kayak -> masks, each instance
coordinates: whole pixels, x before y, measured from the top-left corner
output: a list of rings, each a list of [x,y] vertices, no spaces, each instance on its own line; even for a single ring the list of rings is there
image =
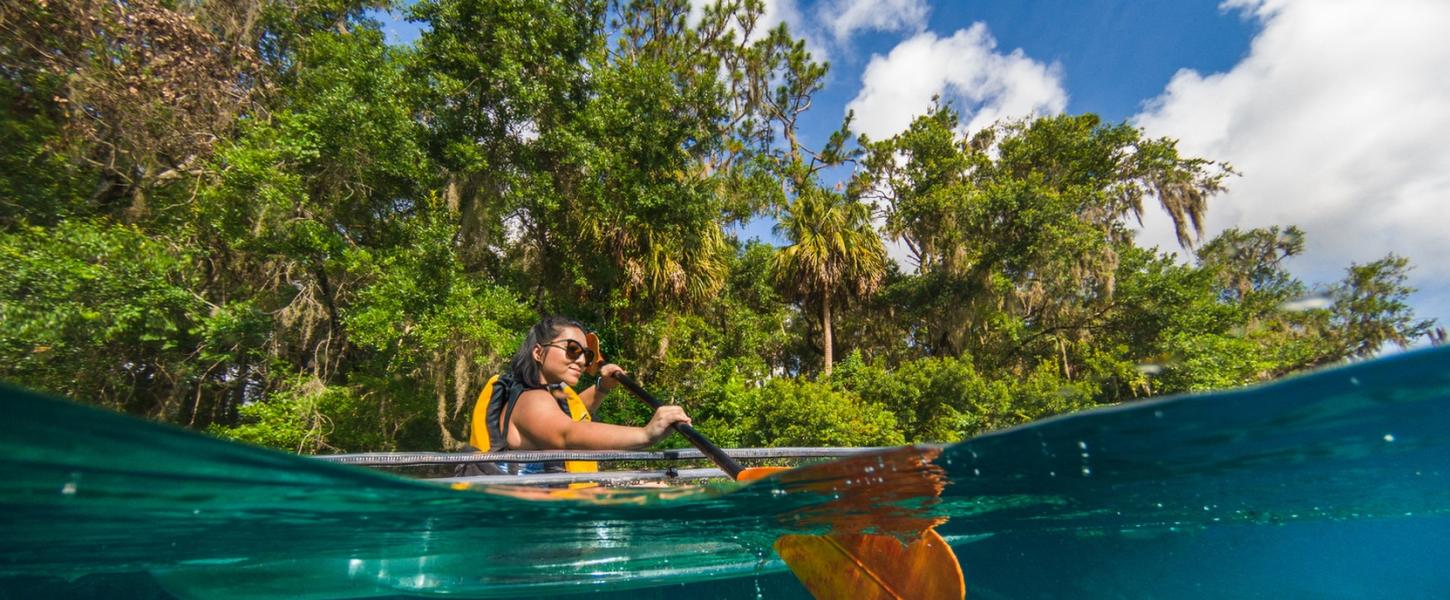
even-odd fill
[[[623,462],[632,466],[628,469],[610,467],[598,473],[535,473],[531,474],[428,477],[417,478],[453,486],[464,484],[471,486],[502,484],[529,485],[552,485],[591,481],[613,487],[631,487],[641,484],[680,485],[730,479],[729,475],[718,467],[678,467],[679,463],[695,464],[708,461],[708,455],[696,449],[672,449],[659,451],[614,451],[592,450],[536,451],[507,451],[487,453],[398,452],[315,455],[310,458],[331,463],[369,467],[402,474],[410,470],[457,471],[459,465],[483,463],[547,464],[568,461],[584,461],[610,465]],[[786,461],[799,464],[890,450],[886,447],[777,447],[732,449],[723,451],[737,461]]]
[[[1433,349],[1388,357],[1245,389],[1144,401],[1059,417],[945,446],[878,449],[805,466],[752,482],[718,481],[660,488],[613,487],[561,496],[554,488],[486,483],[468,489],[227,442],[9,387],[1,389],[9,414],[0,431],[0,594],[21,597],[148,596],[254,598],[348,598],[389,596],[546,597],[585,592],[611,597],[809,597],[812,592],[782,559],[781,539],[897,539],[902,549],[931,532],[954,552],[971,597],[1439,597],[1450,593],[1450,551],[1443,542],[1450,528],[1450,349]],[[786,551],[825,552],[805,541]]]

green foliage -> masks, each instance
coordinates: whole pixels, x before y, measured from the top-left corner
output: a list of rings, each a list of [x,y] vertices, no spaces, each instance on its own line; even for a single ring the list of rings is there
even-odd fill
[[[17,88],[17,83],[0,77],[0,229],[10,229],[18,224],[51,225],[83,203],[83,190],[88,178],[86,172],[75,167],[62,151],[64,142],[61,132],[61,115],[51,106],[38,102],[36,97],[52,89],[57,83],[47,79],[32,83],[42,88],[27,94]]]
[[[347,402],[347,390],[326,387],[316,380],[304,380],[275,391],[266,402],[257,402],[238,408],[243,424],[233,427],[214,427],[213,432],[221,437],[273,448],[302,453],[314,453],[325,447],[324,441],[335,429],[333,422],[323,414],[323,407]]]
[[[925,358],[899,363],[888,368],[883,364],[866,364],[858,354],[853,354],[832,377],[831,381],[859,396],[867,402],[891,407],[907,442],[954,442],[982,433],[1093,405],[1094,389],[1089,385],[1064,381],[1050,364],[1043,365],[1019,379],[995,379],[984,377],[967,358]]]
[[[205,302],[190,293],[186,256],[132,227],[99,221],[66,220],[51,228],[21,227],[0,237],[0,270],[8,274],[0,280],[0,364],[4,364],[6,378],[21,384],[153,417],[186,422],[193,417],[189,401],[202,366],[192,355],[195,347],[213,342],[215,336],[245,326],[227,327],[223,322],[239,320],[235,314],[210,314]]]
[[[1332,288],[1330,295],[1334,302],[1331,308],[1330,335],[1339,342],[1339,355],[1356,358],[1370,357],[1387,344],[1393,343],[1403,348],[1408,346],[1413,339],[1427,334],[1434,326],[1434,320],[1416,320],[1406,299],[1415,290],[1406,284],[1411,263],[1407,258],[1390,254],[1384,258],[1367,264],[1351,264],[1344,280]]]
[[[374,380],[363,386],[329,386],[312,377],[299,376],[284,383],[265,400],[243,405],[238,410],[240,422],[234,426],[213,425],[209,430],[220,437],[300,453],[341,452],[375,450],[393,450],[413,444],[426,443],[436,432],[431,419],[419,417],[418,413],[429,408],[429,400],[396,395],[405,387]]]
[[[396,224],[407,244],[382,250],[351,248],[340,262],[357,280],[358,289],[352,302],[340,311],[351,342],[359,349],[359,373],[373,375],[387,385],[388,401],[421,409],[405,415],[396,426],[401,429],[429,424],[446,449],[461,447],[467,436],[463,434],[466,409],[490,374],[497,373],[517,346],[521,333],[536,319],[511,290],[466,276],[453,247],[457,229],[453,214],[434,204]]]
[[[881,404],[870,402],[851,392],[827,384],[796,379],[776,378],[744,395],[738,408],[739,424],[745,431],[736,437],[746,446],[873,446],[902,444],[905,440],[891,411]]]
[[[1293,279],[1283,267],[1283,261],[1304,252],[1304,234],[1296,226],[1283,229],[1275,227],[1245,231],[1230,227],[1197,251],[1198,265],[1213,273],[1217,284],[1232,294],[1229,298],[1244,301],[1252,297],[1274,303],[1281,303],[1304,293],[1303,286]]]

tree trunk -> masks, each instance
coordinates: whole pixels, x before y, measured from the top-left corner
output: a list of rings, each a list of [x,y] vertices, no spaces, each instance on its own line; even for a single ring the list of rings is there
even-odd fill
[[[437,404],[436,421],[440,428],[440,439],[442,448],[447,452],[455,452],[462,449],[465,443],[454,437],[448,426],[448,402],[447,393],[440,387],[435,390]]]
[[[832,333],[830,300],[829,295],[824,295],[822,315],[823,323],[823,334],[824,376],[829,377],[832,371],[833,357],[833,340]]]

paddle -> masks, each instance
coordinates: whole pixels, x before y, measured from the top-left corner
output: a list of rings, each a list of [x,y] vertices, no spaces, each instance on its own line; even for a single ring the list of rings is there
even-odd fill
[[[784,467],[763,467],[745,468],[706,438],[689,424],[675,423],[671,427],[682,435],[733,479],[748,481],[757,479],[788,469]],[[657,411],[663,404],[646,391],[631,377],[621,372],[612,376],[639,398]]]
[[[677,423],[672,425],[673,429],[681,434],[725,472],[731,478],[738,481],[749,481],[762,478],[774,473],[788,470],[783,467],[764,467],[744,468],[721,449],[712,443],[690,425]],[[621,372],[613,377],[653,409],[657,410],[663,405],[631,377]],[[594,359],[585,369],[591,374],[597,374],[605,362],[597,335],[589,331],[586,335],[586,346],[593,351]]]
[[[933,528],[935,521],[920,529],[920,536],[908,545],[892,535],[869,534],[843,529],[824,535],[784,535],[773,546],[785,563],[810,592],[819,600],[853,599],[871,600],[938,599],[960,600],[965,597],[964,577],[958,561],[950,547]],[[939,450],[923,451],[904,447],[878,456],[841,461],[816,470],[826,472],[860,471],[866,468],[881,469],[883,478],[887,477],[888,464],[905,477],[906,490],[896,486],[898,492],[908,495],[940,492],[942,483],[926,468]],[[744,468],[688,424],[675,423],[673,427],[735,480],[747,481],[790,470],[784,467],[764,467]],[[822,511],[828,520],[836,508],[873,507],[889,500],[890,493],[874,493],[847,485],[844,491],[833,483],[845,477],[827,478],[824,491],[846,493]],[[656,410],[663,405],[628,375],[617,373],[612,376],[643,401]],[[874,461],[874,466],[853,464],[863,459]],[[801,477],[807,482],[824,472]],[[883,479],[882,487],[893,488],[892,484]]]

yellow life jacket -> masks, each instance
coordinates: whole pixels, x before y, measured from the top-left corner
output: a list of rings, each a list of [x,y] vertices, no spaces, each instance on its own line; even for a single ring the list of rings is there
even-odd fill
[[[488,380],[476,402],[471,417],[469,445],[482,452],[495,452],[508,450],[507,433],[513,407],[524,388],[507,378],[495,375]],[[593,420],[582,400],[569,386],[561,386],[566,398],[562,400],[556,398],[561,410],[576,422]],[[594,461],[564,461],[565,471],[573,473],[589,473],[598,472],[598,463]]]

